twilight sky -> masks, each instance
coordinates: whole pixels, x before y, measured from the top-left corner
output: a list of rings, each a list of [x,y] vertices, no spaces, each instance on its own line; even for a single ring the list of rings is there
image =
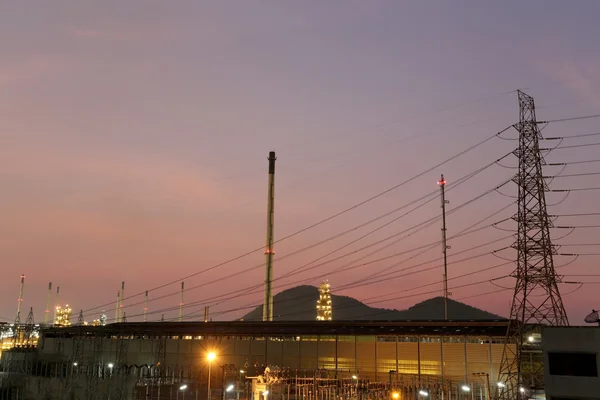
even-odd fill
[[[172,282],[176,283],[150,292],[150,298],[174,294],[149,303],[150,319],[177,317],[179,279],[263,246],[265,238],[268,151],[277,151],[275,236],[279,239],[343,210],[428,169],[519,120],[515,89],[522,89],[535,97],[539,119],[548,120],[600,113],[600,3],[596,1],[344,1],[102,1],[55,0],[51,2],[4,2],[0,7],[0,185],[3,189],[0,202],[0,320],[14,320],[20,273],[27,275],[23,308],[33,307],[36,321],[42,321],[48,281],[61,287],[61,300],[86,311],[88,321],[104,308],[113,319],[116,293],[124,279],[128,296]],[[410,229],[440,215],[437,180],[442,172],[448,180],[448,211],[489,191],[515,174],[515,157],[508,157],[452,190],[453,183],[512,151],[517,141],[495,139],[371,202],[276,245],[275,291],[302,283],[318,285],[322,278],[330,279],[334,293],[352,296],[378,307],[405,308],[441,293],[440,220],[415,231]],[[488,217],[477,232],[450,240],[449,283],[452,298],[507,316],[511,295],[511,264],[490,268],[516,257],[512,249],[490,254],[511,244],[512,222],[484,227],[514,214],[515,185],[510,183],[447,216],[449,237]],[[258,252],[187,279],[185,303],[195,303],[184,312],[202,317],[204,305],[210,305],[216,319],[239,317],[262,302],[263,254]],[[587,228],[551,230],[556,243],[567,245],[558,252],[584,254],[576,258],[557,255],[555,263],[567,283],[559,285],[572,324],[582,324],[584,315],[598,305],[597,292],[597,273],[600,228]],[[600,190],[548,195],[551,214],[599,212]],[[542,134],[552,137],[600,132],[600,118],[548,124]],[[423,197],[430,202],[367,237],[351,242],[419,205],[422,201],[316,247],[317,243]],[[597,146],[552,150],[548,162],[569,162],[599,159]],[[551,189],[600,187],[599,175],[554,178]],[[600,217],[559,217],[556,226],[600,225]],[[562,175],[600,172],[600,163],[568,164]],[[140,319],[142,296],[126,300],[128,319]],[[560,146],[599,143],[600,135],[567,139]],[[561,168],[547,167],[546,176],[561,172]],[[400,233],[365,250],[361,248]],[[380,272],[386,278],[365,279]],[[517,138],[513,129],[502,137]],[[307,247],[311,249],[276,260]]]

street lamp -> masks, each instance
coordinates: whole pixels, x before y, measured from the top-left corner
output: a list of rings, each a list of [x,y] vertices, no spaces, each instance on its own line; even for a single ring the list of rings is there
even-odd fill
[[[428,396],[428,392],[424,390],[420,390],[419,393],[421,396],[426,397]]]
[[[182,384],[184,385],[181,385],[179,389],[182,393],[182,399],[185,399],[185,395],[187,387],[188,387],[187,384]]]
[[[208,380],[207,399],[211,400],[211,386],[210,388],[211,380],[211,367],[212,363],[216,358],[216,354],[213,352],[208,352],[207,354],[208,368]]]
[[[469,392],[470,391],[470,387],[469,386],[465,384],[466,385],[462,385],[461,389],[466,392]]]

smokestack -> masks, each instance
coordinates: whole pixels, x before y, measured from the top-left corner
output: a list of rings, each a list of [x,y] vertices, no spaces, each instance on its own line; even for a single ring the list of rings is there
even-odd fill
[[[143,322],[147,322],[147,313],[148,307],[147,309],[148,295],[148,290],[146,290],[145,293],[144,309],[143,312]]]
[[[119,309],[120,303],[120,301],[121,293],[119,289],[117,292],[117,300],[115,310],[115,321],[116,323],[119,322],[119,315],[120,307]]]
[[[20,288],[20,292],[17,305],[17,312],[15,320],[15,323],[20,323],[20,318],[21,306],[23,301],[24,283],[24,281],[25,277],[23,273],[21,276]]]
[[[60,288],[61,287],[57,286],[56,293],[55,302],[54,321],[58,320],[57,319],[58,314],[57,314],[59,306],[60,306],[59,300],[60,294],[59,296]]]
[[[183,317],[183,313],[184,297],[184,283],[182,280],[181,285],[181,297],[179,313],[179,322],[181,322]]]
[[[266,259],[265,290],[263,308],[263,321],[273,321],[273,301],[272,288],[273,266],[273,261],[274,251],[273,247],[274,237],[274,187],[275,165],[276,156],[274,151],[270,151],[268,159],[269,163],[268,176],[268,195],[267,230],[267,240],[265,253]]]
[[[44,325],[48,325],[50,309],[51,296],[52,286],[52,282],[49,282],[48,287],[47,299],[46,306],[45,314]]]
[[[121,289],[121,293],[119,309],[119,316],[120,320],[117,322],[123,322],[123,302],[125,295],[125,283],[126,282],[122,281]]]
[[[205,323],[208,322],[209,318],[209,306],[205,306],[204,311],[204,321]]]

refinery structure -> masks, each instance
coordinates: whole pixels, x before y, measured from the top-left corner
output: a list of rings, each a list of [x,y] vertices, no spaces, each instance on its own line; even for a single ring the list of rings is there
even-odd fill
[[[539,333],[541,325],[568,325],[556,283],[543,190],[537,128],[532,98],[519,91],[520,122],[515,126],[519,132],[519,173],[515,180],[519,186],[518,214],[519,236],[515,244],[518,254],[514,300],[509,319],[465,320],[448,313],[447,268],[444,262],[444,317],[438,320],[366,321],[342,321],[335,318],[330,282],[321,282],[317,304],[310,302],[316,317],[311,321],[274,321],[273,286],[274,254],[275,151],[268,154],[268,197],[264,292],[262,321],[212,322],[205,307],[204,322],[183,322],[184,286],[182,281],[178,321],[147,321],[148,290],[145,294],[142,322],[128,321],[124,309],[125,281],[117,292],[114,323],[107,324],[106,314],[88,324],[80,311],[75,322],[69,304],[61,305],[57,286],[51,322],[52,283],[48,284],[48,297],[43,324],[35,325],[32,309],[24,321],[21,314],[25,277],[22,276],[15,323],[2,325],[2,351],[0,362],[0,400],[48,399],[124,400],[161,399],[281,400],[388,399],[515,399],[530,398],[544,387]],[[445,261],[446,241],[444,180],[442,175],[443,248]],[[543,296],[529,297],[532,281]],[[544,310],[544,320],[534,320],[540,309]]]

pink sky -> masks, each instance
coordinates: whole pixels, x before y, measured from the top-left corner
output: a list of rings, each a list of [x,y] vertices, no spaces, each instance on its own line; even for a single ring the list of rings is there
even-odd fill
[[[391,2],[302,2],[248,1],[227,7],[218,1],[172,5],[150,0],[142,7],[114,2],[92,6],[69,0],[34,5],[2,5],[0,77],[0,183],[3,189],[0,216],[0,258],[4,273],[0,285],[0,320],[14,320],[21,273],[27,275],[23,308],[33,307],[37,321],[42,321],[48,281],[61,287],[61,297],[77,311],[107,304],[108,316],[114,317],[113,301],[123,279],[129,296],[187,276],[264,245],[265,234],[268,151],[277,151],[275,238],[281,238],[355,204],[426,169],[517,121],[518,111],[515,89],[521,88],[535,97],[540,120],[599,113],[600,105],[599,29],[595,20],[600,8],[596,2],[580,2],[576,8],[557,1],[506,2],[484,6],[465,1]],[[346,244],[395,215],[279,262],[281,257],[360,224],[436,190],[440,173],[451,183],[511,151],[517,142],[497,139],[350,213],[276,245],[275,285],[279,290],[301,282],[315,285],[326,275],[335,294],[349,295],[378,307],[405,308],[441,293],[441,268],[367,285],[359,285],[365,277],[405,259],[413,253],[341,272],[338,268],[372,250],[360,252],[285,279],[285,274]],[[219,318],[237,318],[262,301],[263,255],[259,252],[186,280],[186,288],[219,279],[219,283],[188,291],[185,302],[199,302],[189,313],[209,304]],[[599,306],[595,294],[600,277],[568,276],[594,273],[600,257],[582,256],[560,270],[565,280],[585,283],[559,285],[572,324],[581,324],[586,313]],[[510,274],[513,265],[450,280],[451,297],[504,316],[508,314],[511,291],[471,297],[498,289],[490,283],[457,287]],[[495,166],[448,193],[449,211],[509,178],[514,170]],[[509,204],[513,199],[494,192],[447,218],[449,236]],[[438,199],[329,258],[349,253],[439,215]],[[573,193],[563,203],[561,194],[548,194],[551,214],[599,212],[599,190]],[[370,261],[440,240],[440,227],[437,223],[364,260]],[[600,118],[547,126],[544,136],[563,136],[600,132]],[[451,241],[451,255],[510,234],[491,228]],[[557,244],[598,244],[600,229],[585,228],[563,238],[565,230],[552,230]],[[488,256],[448,266],[450,278],[502,263],[500,257]],[[178,306],[178,283],[151,292],[151,298],[176,293],[150,304],[151,318],[160,319],[159,309]],[[557,150],[547,157],[552,162],[597,159],[598,147]],[[552,188],[599,187],[599,176],[553,180]],[[394,267],[396,271],[442,256],[439,247]],[[510,239],[451,257],[449,262],[511,245]],[[600,225],[600,217],[558,219],[557,225]],[[600,164],[569,165],[564,174],[597,172]],[[600,253],[600,246],[562,247],[562,253]],[[260,288],[219,303],[210,298],[256,286]],[[564,145],[599,142],[599,137],[568,140]],[[517,211],[514,206],[481,225],[505,218]],[[127,315],[141,314],[141,305],[130,306]],[[506,185],[500,192],[514,196],[515,185]],[[570,262],[570,257],[556,257],[557,267]],[[499,255],[514,260],[515,252],[508,249]],[[510,288],[514,281],[501,279],[496,284]],[[354,287],[344,290],[335,289],[353,283]],[[433,267],[436,262],[409,271]]]

